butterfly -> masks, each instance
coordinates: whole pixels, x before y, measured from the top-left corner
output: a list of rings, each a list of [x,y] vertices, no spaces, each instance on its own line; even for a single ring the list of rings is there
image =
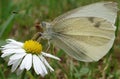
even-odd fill
[[[77,60],[87,62],[91,62],[100,60],[101,58],[107,54],[113,45],[115,38],[115,31],[116,29],[115,22],[117,15],[118,7],[117,9],[117,4],[114,2],[99,2],[77,8],[62,15],[56,18],[51,22],[42,22],[41,25],[44,31],[42,34],[42,37],[47,39],[51,41],[49,42],[63,50],[69,55]]]

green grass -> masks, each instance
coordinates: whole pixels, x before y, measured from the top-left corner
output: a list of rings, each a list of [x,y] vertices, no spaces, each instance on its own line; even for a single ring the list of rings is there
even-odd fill
[[[104,1],[102,0],[33,0],[35,1],[31,0],[0,0],[0,46],[4,45],[5,43],[5,39],[10,38],[21,41],[24,41],[31,38],[32,34],[33,35],[40,30],[35,27],[36,23],[43,21],[47,21],[49,22],[53,20],[56,17],[74,8],[92,3],[100,1]],[[54,60],[51,59],[49,62],[50,64],[55,70],[54,72],[50,73],[43,78],[42,77],[32,73],[28,71],[25,75],[25,79],[120,79],[120,27],[119,29],[120,26],[120,12],[118,12],[118,18],[116,22],[117,29],[118,29],[116,32],[116,36],[117,36],[113,47],[107,55],[98,62],[86,63],[74,60],[61,50],[55,51],[54,53],[54,48],[52,45],[49,51],[51,53],[56,55],[62,59],[62,61],[58,62]],[[12,68],[10,67],[8,67],[6,62],[0,57],[0,79],[20,79],[22,75],[18,76],[17,77],[16,73],[11,73],[10,69]],[[115,1],[118,3],[118,7],[120,8],[120,0],[112,0]],[[18,13],[13,13],[13,12],[17,12]],[[107,1],[109,0],[105,0]],[[1,56],[1,52],[0,54]]]

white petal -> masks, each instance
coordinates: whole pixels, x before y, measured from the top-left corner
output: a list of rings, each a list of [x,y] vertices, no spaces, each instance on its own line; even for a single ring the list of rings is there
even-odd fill
[[[17,68],[22,60],[22,58],[20,59],[15,61],[13,65],[12,64],[12,68],[11,71],[14,72]]]
[[[38,63],[36,55],[33,55],[33,66],[35,71],[37,75],[42,74],[42,69],[38,70],[39,61]]]
[[[8,65],[9,66],[15,63],[15,61],[18,61],[16,60],[9,60]],[[18,60],[19,60],[19,59],[18,58]]]
[[[10,57],[10,60],[13,60],[22,58],[27,54],[25,53],[18,53],[20,54],[15,54]]]
[[[43,77],[48,73],[46,68],[39,58],[38,56],[34,55],[33,56],[33,65],[34,69],[37,74],[41,74],[42,78]]]
[[[5,40],[9,43],[10,42],[17,42],[15,40],[11,39],[7,39]]]
[[[9,60],[8,65],[9,66],[13,64],[16,60]]]
[[[8,39],[5,41],[8,41],[6,42],[14,45],[23,46],[23,43],[21,42],[16,41],[12,39]]]
[[[27,57],[28,54],[26,54],[26,55],[22,61],[21,66],[20,64],[20,68],[21,70],[25,69],[25,65],[27,62],[28,55]]]
[[[24,68],[28,70],[31,68],[32,64],[32,55],[31,54],[27,54],[24,58],[20,66],[20,69],[24,69]]]
[[[4,53],[22,53],[27,52],[23,49],[7,49],[2,51]]]
[[[3,50],[6,49],[20,49],[22,47],[13,45],[9,44],[6,44],[8,45],[1,46]]]
[[[53,55],[46,53],[42,52],[42,55],[48,57],[61,61],[59,60],[61,59]]]
[[[54,71],[54,70],[49,64],[45,58],[43,56],[39,56],[41,60],[50,70],[50,71]]]
[[[14,53],[4,53],[0,56],[3,57],[4,59],[4,57],[12,55]]]

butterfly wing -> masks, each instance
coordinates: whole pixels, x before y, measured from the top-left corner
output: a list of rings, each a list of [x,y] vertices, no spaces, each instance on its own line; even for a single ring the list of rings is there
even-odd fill
[[[81,61],[90,62],[94,60],[84,54],[84,50],[82,49],[82,47],[79,46],[79,48],[76,46],[77,44],[74,43],[74,42],[68,41],[68,39],[71,39],[72,38],[65,35],[61,35],[61,34],[53,34],[53,36],[52,36],[54,39],[50,40],[50,42],[52,42],[54,45],[62,49],[63,50],[69,55],[74,58]],[[67,40],[67,41],[66,40]],[[71,43],[70,42],[71,42]],[[82,52],[83,51],[83,52]]]
[[[53,20],[52,24],[54,25],[56,23],[62,20],[75,17],[98,17],[103,18],[111,22],[111,23],[115,23],[116,15],[117,11],[118,11],[117,7],[117,3],[113,2],[99,2],[97,3],[92,4],[85,6],[81,7],[68,12],[60,16]]]
[[[54,33],[52,36],[51,42],[52,42],[56,45],[62,49],[71,56],[76,59],[82,61],[90,62],[91,61],[98,61],[100,59],[109,51],[113,44],[115,37],[115,29],[116,29],[114,25],[110,22],[105,19],[96,17],[77,17],[79,18],[69,18],[61,21],[55,24],[52,29]],[[92,18],[92,20],[90,19]]]
[[[109,51],[113,44],[115,37],[115,31],[116,27],[114,25],[117,13],[117,7],[116,3],[112,2],[101,2],[93,4],[92,4],[79,8],[75,9],[60,16],[51,22],[50,26],[51,26],[52,32],[48,32],[49,36],[52,37],[51,40],[51,42],[62,49],[68,54],[74,58],[78,60],[88,62],[93,61],[97,61],[101,58]],[[51,33],[53,34],[50,34]]]

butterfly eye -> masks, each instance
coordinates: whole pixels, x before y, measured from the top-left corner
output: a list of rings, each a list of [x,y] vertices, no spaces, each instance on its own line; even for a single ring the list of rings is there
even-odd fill
[[[42,27],[46,27],[46,22],[42,22],[41,25]]]

